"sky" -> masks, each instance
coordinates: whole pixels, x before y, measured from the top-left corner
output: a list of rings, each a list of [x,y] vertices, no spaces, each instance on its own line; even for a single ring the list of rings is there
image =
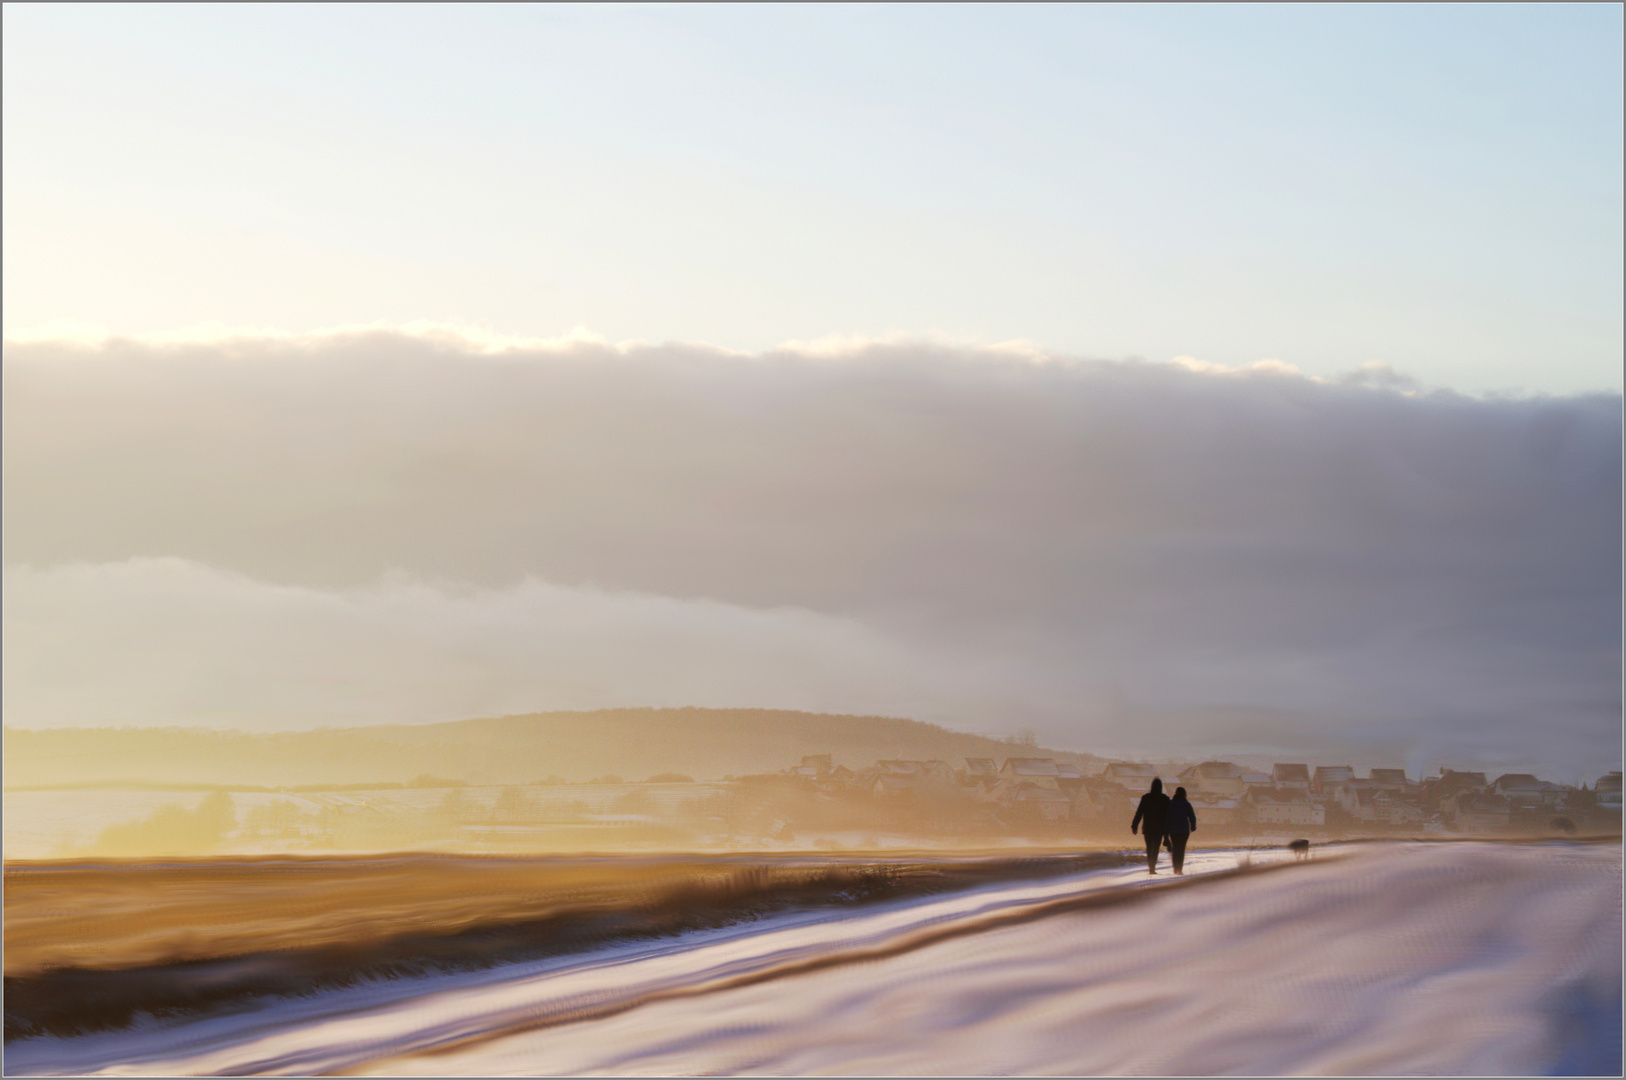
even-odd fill
[[[1619,7],[97,7],[4,6],[4,714],[10,727],[182,724],[269,730],[620,706],[766,707],[904,716],[1106,754],[1342,757],[1358,765],[1513,767],[1587,780],[1621,764],[1621,13]]]
[[[969,342],[1031,341],[1070,357],[1244,364],[1272,358],[1324,377],[1376,362],[1459,392],[1584,392],[1621,389],[1622,11],[1615,5],[1021,7],[27,6],[4,7],[5,336],[172,334],[201,326],[293,332],[429,321],[546,339],[581,327],[615,341],[688,342],[756,352],[790,341],[938,334]]]

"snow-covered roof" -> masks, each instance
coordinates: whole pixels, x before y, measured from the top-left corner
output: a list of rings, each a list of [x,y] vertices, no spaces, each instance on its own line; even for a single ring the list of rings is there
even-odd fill
[[[1243,770],[1233,762],[1207,761],[1196,766],[1194,770],[1198,775],[1208,779],[1239,778]]]
[[[1049,758],[1007,758],[1005,764],[1005,770],[1021,776],[1043,776],[1054,777],[1058,775],[1056,762]]]
[[[1114,762],[1108,765],[1105,770],[1105,775],[1118,777],[1149,778],[1158,775],[1151,764]]]

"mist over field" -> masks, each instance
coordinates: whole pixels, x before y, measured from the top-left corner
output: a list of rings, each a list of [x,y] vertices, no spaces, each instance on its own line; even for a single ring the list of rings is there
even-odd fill
[[[755,707],[912,717],[995,737],[1028,728],[1048,745],[1107,754],[1324,753],[1427,770],[1438,764],[1527,766],[1568,781],[1620,767],[1620,397],[1479,398],[1426,389],[1379,365],[1330,381],[1270,363],[1247,368],[1070,359],[1023,346],[969,347],[927,340],[826,343],[745,355],[700,345],[503,341],[444,331],[364,330],[306,337],[246,335],[209,340],[8,343],[4,369],[5,711],[8,727],[197,725],[270,731],[610,707]]]

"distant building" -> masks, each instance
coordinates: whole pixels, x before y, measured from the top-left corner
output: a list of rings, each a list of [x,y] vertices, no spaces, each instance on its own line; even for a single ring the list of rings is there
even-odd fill
[[[1385,769],[1375,768],[1370,771],[1369,785],[1375,788],[1394,790],[1399,790],[1407,787],[1408,783],[1404,769]]]
[[[1272,780],[1279,787],[1309,790],[1311,779],[1308,765],[1299,763],[1290,763],[1286,764],[1278,763],[1273,766],[1271,776]]]
[[[1274,781],[1270,775],[1250,770],[1244,770],[1241,774],[1240,779],[1245,791],[1258,787],[1275,787]]]
[[[1622,774],[1619,770],[1605,774],[1599,779],[1595,787],[1595,803],[1598,809],[1620,813],[1622,809]]]
[[[1242,801],[1241,814],[1243,822],[1261,825],[1317,826],[1325,825],[1325,812],[1323,806],[1311,802],[1308,792],[1301,786],[1249,789]]]
[[[864,773],[866,785],[872,794],[879,796],[896,796],[917,792],[921,785],[921,776],[918,767],[922,762],[891,759],[879,761]]]
[[[1399,799],[1388,789],[1347,785],[1338,789],[1337,802],[1354,819],[1366,824],[1400,825],[1421,823],[1423,816],[1421,810]]]
[[[1438,779],[1439,792],[1442,797],[1464,791],[1483,791],[1487,786],[1486,773],[1461,771],[1442,768]]]
[[[1101,776],[1106,779],[1118,784],[1126,790],[1137,794],[1148,790],[1152,779],[1159,777],[1156,768],[1150,764],[1114,762],[1107,766]]]
[[[1575,789],[1559,784],[1547,781],[1541,781],[1542,809],[1563,813],[1571,812],[1579,808],[1579,792]]]
[[[1355,779],[1353,769],[1346,765],[1338,766],[1316,766],[1311,783],[1312,788],[1318,791],[1326,792],[1338,785],[1350,782]]]
[[[1072,817],[1077,820],[1107,827],[1123,828],[1132,818],[1137,796],[1125,790],[1123,786],[1104,777],[1090,777],[1084,779],[1073,799]]]
[[[1076,765],[1059,761],[1056,765],[1057,771],[1056,780],[1058,790],[1071,799],[1077,794],[1082,787],[1085,778],[1081,769]]]
[[[1235,796],[1213,794],[1206,792],[1193,793],[1187,792],[1200,829],[1204,826],[1221,827],[1239,824],[1242,820],[1241,800]]]
[[[1000,770],[999,779],[992,792],[998,802],[1023,816],[1052,821],[1065,819],[1072,814],[1073,797],[1061,789],[1061,771],[1055,761],[1049,758],[1007,758]]]
[[[1511,808],[1507,799],[1499,795],[1475,793],[1464,793],[1453,797],[1453,803],[1447,822],[1453,830],[1462,833],[1495,833],[1508,829],[1511,819]]]
[[[801,760],[801,768],[813,768],[815,776],[823,776],[832,770],[833,760],[831,754],[804,755]]]
[[[1059,771],[1056,762],[1050,758],[1007,758],[1000,771],[1001,779],[1014,779],[1027,782],[1040,789],[1054,791],[1059,789],[1058,781]]]
[[[945,762],[938,760],[921,761],[917,760],[887,759],[876,762],[869,784],[870,790],[876,795],[893,795],[916,791],[930,787],[944,787],[952,785],[955,780],[954,772]]]
[[[1541,808],[1548,800],[1541,782],[1532,774],[1504,774],[1496,779],[1489,787],[1491,793],[1502,796],[1507,799],[1513,810],[1532,810]]]
[[[1073,800],[1058,790],[1041,788],[1028,781],[1018,780],[1009,783],[1001,793],[1001,802],[1026,815],[1036,816],[1045,821],[1065,820],[1071,815]]]
[[[999,771],[995,759],[986,757],[969,757],[965,759],[966,765],[965,775],[969,778],[974,779],[987,778],[992,779],[997,777]]]
[[[960,783],[971,789],[973,794],[979,798],[988,798],[993,787],[998,783],[999,777],[997,762],[990,757],[965,758],[966,766],[960,773]]]
[[[1187,787],[1190,794],[1201,792],[1207,795],[1233,797],[1240,796],[1245,788],[1242,778],[1243,772],[1240,766],[1230,762],[1207,761],[1187,769],[1178,776],[1180,784]]]

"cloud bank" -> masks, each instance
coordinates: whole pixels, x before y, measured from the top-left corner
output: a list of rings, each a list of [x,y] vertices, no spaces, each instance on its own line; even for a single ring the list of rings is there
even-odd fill
[[[470,340],[446,332],[367,330],[320,336],[8,344],[4,366],[7,724],[180,723],[289,727],[616,705],[751,705],[902,714],[992,733],[1030,726],[1047,739],[1092,750],[1320,748],[1389,759],[1522,762],[1593,773],[1620,763],[1620,397],[1486,399],[1420,392],[1391,371],[1361,370],[1342,382],[1311,380],[1277,364],[1244,368],[1085,361],[935,342],[825,343],[745,356],[699,346]]]

